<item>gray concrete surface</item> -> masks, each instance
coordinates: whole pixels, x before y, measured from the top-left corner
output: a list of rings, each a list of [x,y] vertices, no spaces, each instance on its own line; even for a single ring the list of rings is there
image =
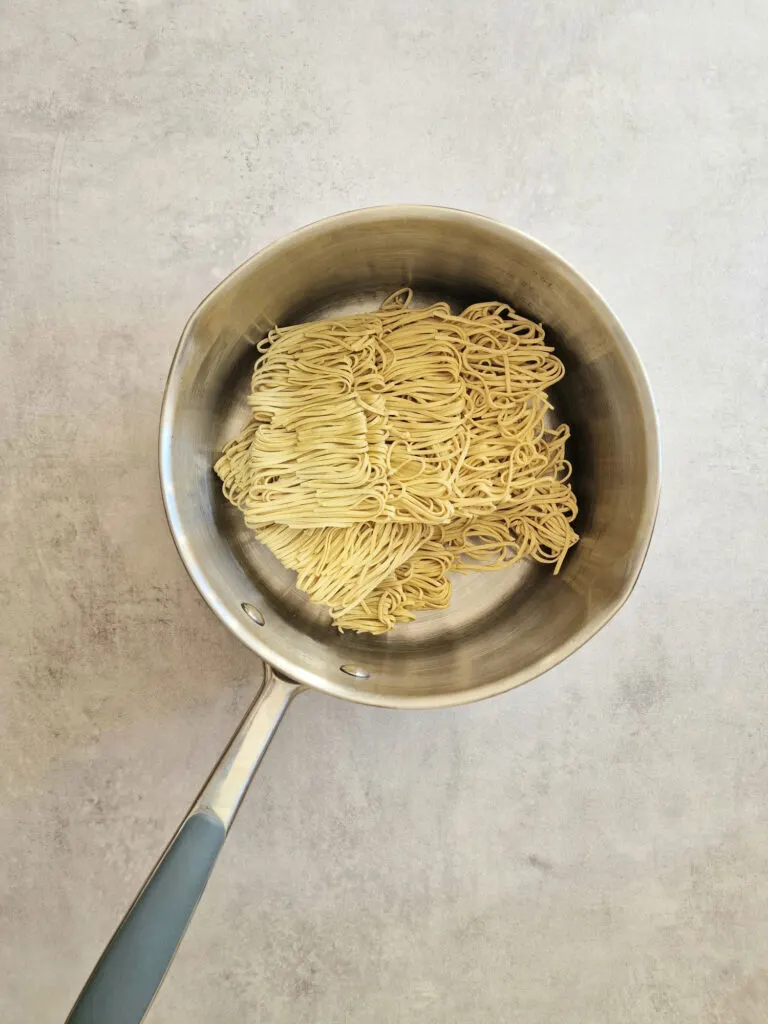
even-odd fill
[[[568,257],[613,303],[646,363],[660,407],[666,475],[658,529],[643,578],[626,610],[593,643],[538,683],[486,704],[433,714],[384,713],[307,695],[294,705],[244,808],[185,943],[150,1017],[153,1024],[468,1022],[762,1024],[768,1010],[768,640],[768,436],[766,429],[768,286],[768,10],[760,0],[581,0],[575,3],[363,2],[341,13],[329,3],[154,0],[34,0],[5,9],[0,78],[2,162],[0,431],[2,435],[0,774],[0,1019],[6,1024],[53,1024],[63,1019],[86,974],[253,692],[258,666],[202,605],[178,562],[163,519],[156,476],[155,425],[165,373],[184,318],[211,286],[251,252],[293,227],[339,210],[388,201],[438,202],[484,212],[532,233]]]

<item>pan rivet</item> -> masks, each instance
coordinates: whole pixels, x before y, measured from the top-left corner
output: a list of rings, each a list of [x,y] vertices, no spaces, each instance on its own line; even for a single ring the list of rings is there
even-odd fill
[[[260,626],[265,626],[265,619],[261,612],[254,606],[244,601],[241,605],[243,610],[253,622]]]
[[[351,676],[358,678],[370,678],[370,673],[366,670],[358,666],[347,664],[339,666],[343,672]]]

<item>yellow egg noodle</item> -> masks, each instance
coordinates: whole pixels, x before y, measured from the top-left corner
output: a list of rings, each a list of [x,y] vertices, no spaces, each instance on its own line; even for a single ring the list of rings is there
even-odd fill
[[[249,401],[253,416],[240,435],[227,445],[215,466],[228,500],[242,511],[247,525],[298,578],[297,585],[315,602],[327,605],[337,628],[381,634],[420,610],[447,608],[451,591],[448,572],[499,569],[527,556],[560,570],[567,551],[579,539],[570,525],[578,512],[565,453],[568,426],[548,427],[544,419],[551,409],[546,390],[564,375],[563,365],[545,342],[544,329],[501,302],[477,303],[455,316],[445,302],[412,309],[410,289],[400,289],[376,311],[273,329],[259,345]]]

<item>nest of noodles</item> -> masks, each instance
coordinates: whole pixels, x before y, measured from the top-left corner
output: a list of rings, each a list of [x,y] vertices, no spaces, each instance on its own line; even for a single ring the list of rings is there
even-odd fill
[[[379,634],[415,617],[416,611],[448,607],[451,591],[449,572],[492,571],[529,556],[558,570],[577,537],[571,525],[578,511],[565,452],[568,426],[547,427],[548,389],[564,375],[563,365],[546,342],[543,328],[500,302],[475,303],[456,316],[444,302],[415,310],[410,289],[401,289],[384,302],[378,311],[275,329],[259,344],[249,400],[251,419],[241,433],[227,445],[215,466],[226,498],[243,512],[246,524],[297,577],[297,585],[313,601],[327,606],[337,628]]]

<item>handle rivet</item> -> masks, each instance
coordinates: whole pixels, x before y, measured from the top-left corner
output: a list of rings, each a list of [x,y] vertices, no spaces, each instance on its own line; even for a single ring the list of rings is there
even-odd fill
[[[346,664],[340,666],[342,672],[354,677],[364,679],[370,677],[370,673],[365,669],[356,665]]]
[[[253,622],[260,626],[265,626],[265,620],[263,615],[258,608],[253,605],[246,602],[242,602],[241,606],[243,610]]]

